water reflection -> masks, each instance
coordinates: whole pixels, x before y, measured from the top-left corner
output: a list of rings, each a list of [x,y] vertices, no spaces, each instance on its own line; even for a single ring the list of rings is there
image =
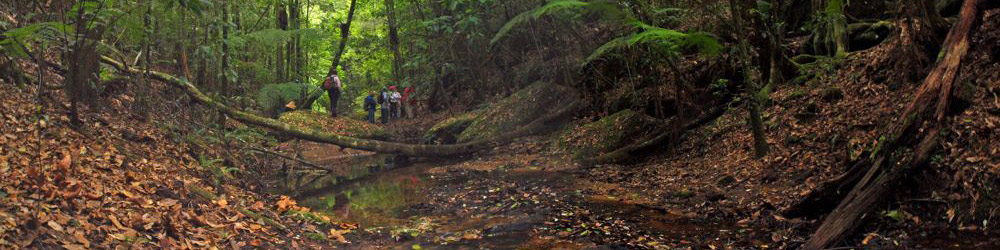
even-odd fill
[[[335,164],[333,172],[329,174],[303,173],[292,176],[291,181],[279,183],[278,192],[294,197],[301,206],[305,206],[315,211],[324,213],[338,221],[358,222],[363,227],[398,226],[408,222],[403,212],[409,205],[423,201],[424,197],[422,190],[430,186],[429,179],[422,174],[426,167],[401,164],[396,158],[388,155],[373,155],[352,158],[345,163]]]

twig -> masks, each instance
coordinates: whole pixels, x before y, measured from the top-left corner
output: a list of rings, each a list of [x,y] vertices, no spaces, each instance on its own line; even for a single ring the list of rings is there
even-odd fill
[[[300,159],[284,155],[280,153],[260,148],[252,147],[249,149],[256,151],[273,155],[286,159],[292,160],[303,164],[304,165],[317,169],[326,171],[330,172],[334,171],[332,169],[320,166],[310,162]]]

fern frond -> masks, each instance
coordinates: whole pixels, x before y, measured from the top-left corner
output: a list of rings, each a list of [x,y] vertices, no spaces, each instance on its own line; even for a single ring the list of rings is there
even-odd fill
[[[597,59],[602,57],[606,54],[611,51],[629,46],[632,36],[626,36],[617,38],[610,41],[597,48],[591,55],[586,58],[583,64],[585,65]]]
[[[648,44],[656,46],[662,52],[667,56],[671,56],[679,52],[683,49],[693,49],[702,54],[711,55],[715,55],[722,51],[722,46],[712,33],[705,32],[698,32],[686,33],[674,30],[661,28],[649,25],[637,21],[631,23],[632,26],[645,29],[642,32],[614,39],[603,45],[597,49],[585,60],[584,64],[588,64],[614,50],[638,44]]]
[[[513,28],[545,16],[560,13],[564,13],[574,11],[581,11],[593,13],[599,13],[608,19],[624,16],[623,12],[619,9],[617,5],[611,1],[601,0],[590,2],[586,2],[574,0],[557,0],[546,4],[540,7],[521,13],[510,20],[494,35],[489,44],[494,45],[500,40],[507,36]]]
[[[23,49],[30,46],[28,44],[37,43],[46,44],[58,41],[63,38],[68,36],[74,32],[73,26],[58,22],[42,22],[10,30],[2,33],[4,39],[0,40],[0,50],[19,58],[24,58],[28,57],[28,52]]]

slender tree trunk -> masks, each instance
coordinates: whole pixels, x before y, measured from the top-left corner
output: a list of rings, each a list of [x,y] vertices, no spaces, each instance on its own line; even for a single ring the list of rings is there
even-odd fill
[[[740,53],[746,79],[745,88],[749,116],[748,121],[753,140],[754,157],[760,158],[766,155],[769,150],[764,129],[761,108],[761,103],[765,101],[760,92],[763,87],[769,83],[771,72],[771,61],[774,52],[769,39],[770,35],[767,24],[762,20],[751,17],[749,11],[754,1],[745,1],[730,0],[735,25],[739,30],[738,37],[747,37],[740,42]],[[751,45],[761,50],[755,61]],[[764,34],[753,34],[746,29],[747,25]],[[755,62],[756,67],[750,62]]]
[[[332,75],[337,68],[344,52],[345,51],[350,33],[350,27],[355,13],[357,0],[352,0],[350,5],[347,19],[345,23],[340,24],[341,37],[337,52],[333,54],[333,58],[329,69],[327,75]],[[300,109],[309,109],[315,101],[317,99],[323,95],[324,92],[321,88],[309,93],[307,98],[299,108]],[[325,75],[321,80],[325,80]]]
[[[287,80],[287,70],[286,61],[285,57],[288,56],[285,51],[286,43],[280,43],[276,52],[276,64],[277,82],[283,82]],[[276,8],[277,24],[277,28],[283,30],[288,30],[288,20],[287,9],[286,5],[279,3]]]
[[[301,37],[297,32],[292,37],[287,45],[287,53],[288,55],[287,60],[289,79],[295,81],[300,81],[301,74],[299,61],[301,49],[299,48]],[[291,2],[288,8],[290,30],[298,30],[300,27],[300,21],[299,14],[300,2],[297,0]]]
[[[385,4],[387,11],[387,17],[389,33],[389,40],[390,48],[393,54],[392,70],[394,81],[398,82],[402,82],[401,61],[401,54],[399,50],[398,23],[397,25],[395,10],[395,0],[385,0]]]
[[[328,71],[328,75],[332,74],[336,69],[339,64],[346,47],[350,33],[350,29],[353,19],[355,13],[357,0],[352,0],[349,9],[348,16],[346,22],[340,24],[340,41],[337,52],[335,53],[332,61],[331,66]]]
[[[230,78],[232,77],[230,73],[229,64],[230,57],[228,41],[229,37],[229,4],[228,0],[223,0],[222,5],[222,14],[223,18],[221,48],[222,48],[221,69],[220,91],[224,101],[228,99],[231,93]],[[222,128],[224,128],[226,117],[224,113],[220,112],[217,122]]]
[[[144,37],[143,46],[144,56],[143,65],[147,75],[151,66],[151,58],[152,48],[151,43],[152,39],[151,26],[151,17],[153,1],[151,0],[146,0],[146,10],[143,16],[144,24]],[[149,94],[151,86],[149,78],[145,76],[142,79],[142,86],[136,89],[137,94],[136,115],[142,121],[147,121],[149,117],[150,98]]]

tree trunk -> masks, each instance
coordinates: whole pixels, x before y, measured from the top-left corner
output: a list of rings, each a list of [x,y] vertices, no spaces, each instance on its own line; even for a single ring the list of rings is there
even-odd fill
[[[538,133],[550,127],[552,123],[569,118],[572,113],[580,106],[580,97],[566,97],[571,101],[560,110],[543,116],[524,126],[492,138],[460,144],[440,145],[407,144],[342,136],[311,129],[294,128],[289,124],[235,109],[223,103],[214,100],[200,91],[196,86],[165,73],[150,71],[148,75],[152,78],[181,89],[197,101],[219,110],[232,118],[248,124],[268,128],[294,137],[316,142],[332,144],[347,148],[384,153],[412,156],[433,157],[463,155],[489,148],[496,144],[502,144],[507,143],[517,138]],[[123,64],[103,55],[101,61],[128,75],[143,75],[144,71],[129,68]]]
[[[348,16],[346,22],[341,24],[341,37],[337,52],[335,53],[329,69],[327,75],[332,75],[337,68],[344,52],[347,44],[350,33],[350,27],[355,13],[357,0],[352,0],[349,9]],[[315,100],[321,97],[324,92],[321,88],[309,93],[308,97],[298,109],[310,109]],[[321,80],[321,81],[325,80],[325,75]]]
[[[152,38],[151,28],[152,0],[146,0],[146,10],[143,16],[144,24],[144,29],[143,33],[144,37],[143,44],[144,58],[143,63],[144,69],[148,72],[151,66],[151,58],[152,48],[151,44]],[[137,95],[137,102],[134,110],[141,121],[147,121],[149,117],[150,98],[149,94],[151,85],[148,77],[142,77],[142,86],[136,89]]]
[[[925,165],[932,151],[936,149],[941,128],[944,127],[946,112],[962,59],[966,56],[969,46],[969,35],[979,18],[979,5],[982,0],[966,0],[963,4],[959,20],[948,34],[944,44],[944,55],[932,72],[926,77],[913,99],[901,115],[901,125],[891,127],[887,137],[880,142],[871,156],[872,164],[865,175],[823,222],[803,248],[808,249],[821,249],[826,248],[842,240],[871,216],[864,216],[873,208],[891,198],[892,192],[905,176],[913,170]],[[920,141],[914,148],[914,156],[909,162],[897,165],[891,154],[904,145],[898,145],[904,141]]]
[[[277,81],[280,82],[285,82],[288,78],[287,79],[286,57],[290,56],[285,53],[285,49],[286,45],[284,43],[280,43],[276,51],[277,55],[276,61]],[[278,29],[284,30],[288,30],[288,22],[287,7],[283,4],[278,4],[276,9],[277,23]]]
[[[220,86],[219,90],[223,99],[224,100],[230,97],[230,88],[231,90],[230,81],[229,58],[230,56],[228,43],[229,35],[229,19],[228,0],[222,0],[222,16],[223,20],[222,29],[222,37],[221,46],[222,50],[221,67],[220,71],[221,73]],[[217,121],[221,128],[225,128],[225,122],[226,116],[220,112]],[[148,72],[145,76],[148,77]]]
[[[747,0],[739,1],[730,1],[734,19],[738,32],[737,37],[746,37],[748,41],[741,41],[740,52],[746,80],[744,88],[746,92],[748,115],[748,121],[753,139],[753,146],[755,157],[760,158],[766,155],[769,151],[761,113],[761,103],[765,101],[762,95],[766,97],[767,93],[759,93],[766,85],[770,84],[771,68],[776,46],[772,44],[770,28],[765,20],[752,17],[750,11],[755,2]],[[743,27],[745,23],[762,34],[756,32],[750,32]],[[755,60],[752,46],[760,50]],[[750,62],[754,62],[755,68]]]
[[[398,82],[402,82],[401,67],[401,56],[399,48],[398,26],[396,21],[395,8],[395,0],[385,0],[385,4],[387,11],[387,17],[389,33],[388,35],[390,47],[393,54],[392,69],[393,81]]]
[[[300,67],[299,63],[300,41],[300,35],[297,33],[291,37],[290,41],[287,45],[287,61],[289,80],[296,81],[300,81]],[[298,30],[300,26],[299,13],[299,2],[298,0],[290,2],[292,3],[288,6],[289,24],[289,30]]]

